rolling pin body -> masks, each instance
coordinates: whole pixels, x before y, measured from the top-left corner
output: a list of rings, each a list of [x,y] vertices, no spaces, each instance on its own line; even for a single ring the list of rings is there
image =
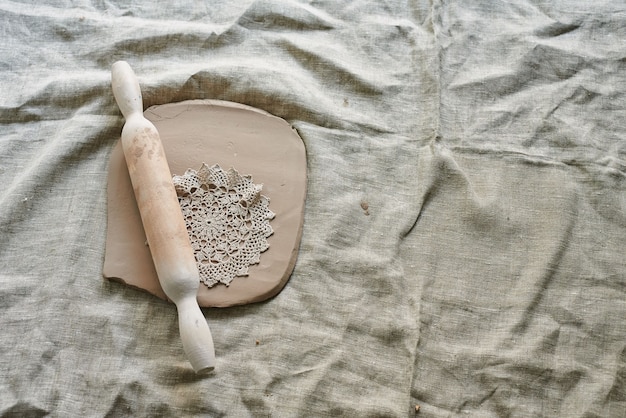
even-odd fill
[[[206,321],[197,303],[197,293],[200,282],[196,262],[173,184],[172,178],[158,132],[155,126],[143,116],[143,104],[139,84],[130,66],[126,62],[120,61],[112,65],[112,85],[115,98],[126,121],[122,131],[121,141],[137,203],[153,260],[161,286],[168,297],[176,304],[179,317],[179,326],[184,350],[195,371],[199,373],[212,370],[215,366],[215,357],[212,337]]]

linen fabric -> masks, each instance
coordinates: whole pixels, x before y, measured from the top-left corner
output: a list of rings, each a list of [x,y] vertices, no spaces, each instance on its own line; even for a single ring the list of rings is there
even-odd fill
[[[166,6],[143,0],[93,1],[0,1],[0,307],[0,417],[79,416],[244,416],[621,417],[626,409],[626,321],[626,6],[616,1],[446,1],[179,1]],[[110,90],[110,66],[117,60],[127,60],[138,76],[146,106],[192,99],[221,99],[257,107],[289,121],[306,144],[309,182],[302,242],[293,275],[281,293],[267,302],[231,308],[204,310],[215,341],[218,362],[214,375],[196,377],[185,358],[179,336],[175,307],[148,294],[102,278],[106,222],[106,185],[108,158],[124,123]]]

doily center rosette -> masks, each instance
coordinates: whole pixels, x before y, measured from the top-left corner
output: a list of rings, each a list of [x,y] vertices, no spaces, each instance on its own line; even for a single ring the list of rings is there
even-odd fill
[[[250,181],[263,186],[262,195],[270,199],[275,219],[264,219],[270,229],[256,235],[255,241],[242,246],[241,237],[245,235],[245,229],[235,231],[240,222],[232,219],[216,229],[220,230],[232,228],[224,238],[203,249],[200,262],[213,272],[215,266],[219,266],[216,283],[211,287],[199,284],[198,303],[204,307],[223,307],[262,301],[275,295],[284,287],[292,273],[296,262],[302,230],[307,178],[306,154],[303,141],[287,122],[264,111],[237,103],[211,100],[193,100],[184,102],[153,106],[143,113],[158,129],[172,175],[183,176],[190,167],[201,171],[203,163],[209,164],[208,168],[219,166],[219,172],[226,177],[218,181],[228,181],[228,173],[245,181],[246,177],[221,168],[234,167],[241,173],[252,176]],[[139,288],[166,299],[157,277],[146,240],[120,144],[111,153],[108,181],[108,218],[106,251],[103,272],[105,277]],[[246,252],[248,248],[265,249],[258,260],[253,255],[245,268],[243,262],[228,262]],[[239,211],[245,220],[242,198],[231,196],[230,210]],[[205,231],[212,231],[211,227],[204,225]],[[213,232],[206,232],[205,239]]]

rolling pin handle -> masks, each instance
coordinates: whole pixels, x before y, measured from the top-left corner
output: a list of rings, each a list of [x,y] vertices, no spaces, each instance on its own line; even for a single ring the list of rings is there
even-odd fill
[[[183,348],[191,365],[196,373],[201,374],[205,374],[214,370],[216,362],[214,347],[211,333],[205,318],[194,297],[190,297],[180,301],[177,305],[179,320],[179,326]]]
[[[132,115],[137,113],[142,114],[143,110],[143,103],[142,96],[138,80],[134,72],[127,62],[123,61],[117,61],[112,66],[112,83],[114,96],[123,115],[127,120]]]

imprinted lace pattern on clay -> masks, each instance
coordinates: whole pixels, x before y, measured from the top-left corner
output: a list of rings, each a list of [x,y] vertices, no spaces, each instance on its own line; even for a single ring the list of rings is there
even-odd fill
[[[262,186],[253,183],[251,176],[241,176],[233,167],[226,172],[218,165],[209,166],[204,163],[199,170],[188,169],[182,176],[173,176],[173,180],[196,259],[202,283],[210,287],[220,282],[228,286],[236,276],[246,276],[250,265],[259,263],[261,253],[270,248],[267,239],[273,232],[269,222],[275,215],[269,208],[270,199],[261,194]]]

